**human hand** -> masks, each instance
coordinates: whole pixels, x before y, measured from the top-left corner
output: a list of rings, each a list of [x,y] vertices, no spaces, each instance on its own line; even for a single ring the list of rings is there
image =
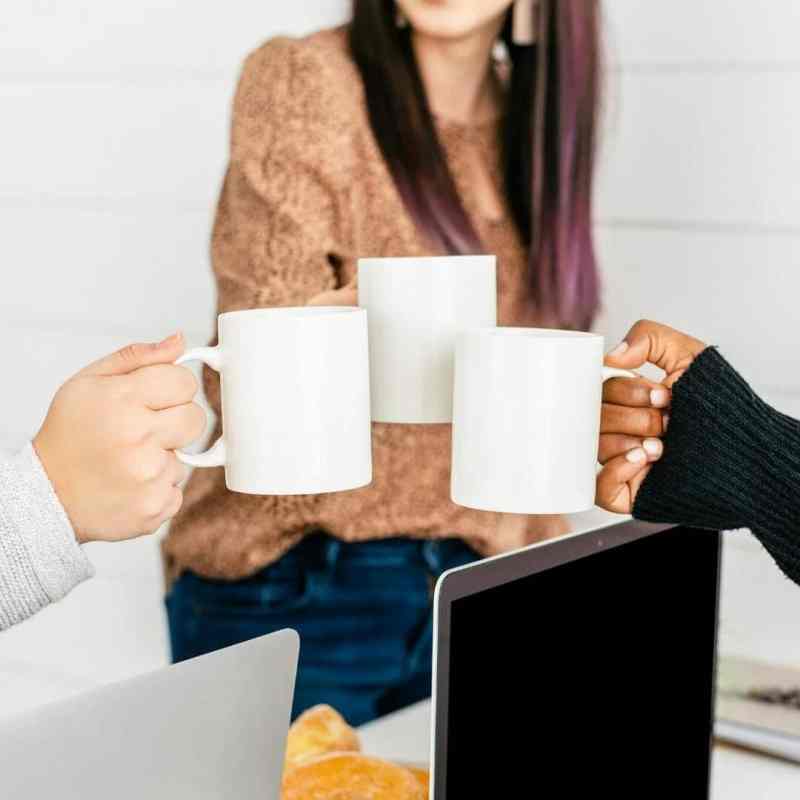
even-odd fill
[[[636,369],[649,362],[664,371],[664,377],[661,385],[642,379],[611,379],[604,384],[599,459],[603,467],[597,478],[596,504],[607,510],[619,513],[631,513],[639,489],[650,469],[652,463],[661,457],[663,450],[661,438],[667,427],[672,387],[706,346],[703,342],[662,324],[643,320],[634,325],[621,343],[606,356],[605,362],[608,366],[627,369]]]
[[[32,443],[81,543],[96,540],[121,540],[152,532],[177,512],[183,502],[180,485],[187,473],[173,451],[200,437],[206,425],[205,412],[192,401],[198,387],[192,371],[172,363],[184,352],[183,335],[176,334],[158,344],[132,344],[90,365],[65,382],[54,397],[44,423]]]
[[[307,305],[312,306],[358,306],[358,301],[357,278],[350,283],[339,289],[323,292],[313,297],[308,301]]]

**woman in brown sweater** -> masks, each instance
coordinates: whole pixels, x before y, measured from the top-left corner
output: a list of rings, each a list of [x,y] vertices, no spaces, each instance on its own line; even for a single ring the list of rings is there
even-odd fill
[[[597,278],[591,239],[590,202],[598,75],[598,9],[592,0],[381,0],[355,0],[352,24],[299,39],[277,38],[248,56],[234,101],[230,161],[213,229],[212,254],[221,311],[351,300],[357,257],[486,252],[498,255],[498,322],[589,328],[598,304]],[[375,424],[373,430],[374,481],[366,489],[330,495],[282,497],[245,496],[226,490],[222,469],[196,471],[187,488],[184,507],[164,545],[167,570],[174,583],[167,602],[175,661],[290,625],[300,631],[303,642],[294,713],[318,702],[332,702],[356,725],[430,694],[430,589],[442,570],[566,531],[562,518],[500,515],[458,508],[449,500],[450,426]],[[219,408],[217,377],[206,372],[205,389],[212,406]]]

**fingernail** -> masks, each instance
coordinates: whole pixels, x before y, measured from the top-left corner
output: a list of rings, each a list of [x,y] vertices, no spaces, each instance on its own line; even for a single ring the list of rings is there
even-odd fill
[[[180,342],[183,338],[182,332],[177,332],[162,340],[158,345],[158,347],[167,347]]]
[[[629,344],[624,340],[621,342],[607,354],[610,357],[617,357],[625,353],[629,348]]]
[[[658,408],[665,407],[669,404],[669,392],[664,388],[656,388],[650,391],[651,406]]]
[[[636,448],[626,453],[626,458],[629,462],[634,463],[644,463],[647,459],[647,454],[643,448]]]
[[[660,457],[663,451],[663,445],[660,439],[654,438],[650,438],[643,441],[643,448],[651,458],[655,458]]]
[[[664,413],[662,422],[663,430],[665,433],[667,430],[670,418],[669,414]]]

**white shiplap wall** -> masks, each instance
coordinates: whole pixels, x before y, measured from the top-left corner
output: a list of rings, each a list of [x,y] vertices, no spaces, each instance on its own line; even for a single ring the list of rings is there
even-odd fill
[[[310,3],[257,2],[197,3],[190,0],[71,0],[3,0],[0,18],[0,359],[4,366],[0,404],[0,449],[15,447],[36,431],[52,394],[62,380],[85,363],[131,340],[155,340],[180,327],[195,344],[208,340],[213,320],[213,291],[207,250],[213,206],[226,160],[230,101],[242,57],[262,40],[278,33],[304,32],[345,19],[348,0],[316,0]],[[0,637],[0,715],[161,665],[167,658],[157,544],[153,539],[113,546],[93,545],[90,552],[99,574],[63,602]]]
[[[800,284],[800,151],[795,145],[800,131],[800,65],[796,45],[800,31],[800,5],[792,0],[772,0],[764,5],[742,0],[703,2],[642,3],[635,0],[609,0],[608,8],[609,52],[614,68],[610,75],[610,102],[598,188],[599,244],[607,279],[607,329],[616,336],[637,316],[658,317],[721,345],[760,389],[787,398],[800,391],[797,354]]]
[[[207,340],[213,319],[213,291],[207,255],[211,216],[226,158],[230,100],[243,55],[270,35],[305,31],[346,18],[346,0],[323,0],[302,4],[267,2],[193,3],[188,0],[161,1],[81,0],[64,4],[52,0],[4,0],[0,21],[0,255],[0,352],[15,377],[15,391],[0,398],[0,447],[14,445],[36,430],[50,394],[60,381],[88,359],[129,340],[157,338],[180,327],[193,342]]]
[[[0,396],[0,448],[16,446],[35,431],[55,387],[81,364],[130,340],[159,338],[179,327],[196,343],[209,337],[214,298],[206,252],[211,216],[225,160],[230,99],[242,55],[269,35],[313,29],[345,18],[347,0],[286,3],[90,0],[4,0],[0,20],[0,352],[5,378]],[[645,3],[640,0],[607,0],[611,68],[608,110],[598,194],[598,237],[606,278],[606,313],[600,327],[615,339],[640,315],[661,318],[721,344],[754,382],[780,405],[800,415],[800,373],[795,369],[800,281],[800,205],[795,198],[800,172],[795,140],[800,136],[800,6],[793,0],[718,0]],[[0,638],[0,713],[157,665],[166,658],[156,548],[152,541],[92,549],[100,575],[58,606]],[[764,608],[800,609],[797,597],[745,543],[729,549],[723,636],[731,649],[773,651],[800,662],[800,645],[789,636],[794,611],[759,622],[743,588],[755,581],[767,593]]]
[[[792,0],[753,3],[748,0],[673,0],[668,3],[648,3],[637,0],[607,0],[611,70],[605,135],[597,196],[598,242],[605,275],[607,311],[600,327],[615,340],[636,317],[660,319],[719,345],[760,391],[781,409],[800,418],[800,193],[800,150],[795,146],[800,133],[800,4]],[[769,658],[800,666],[800,643],[796,622],[800,614],[800,590],[781,577],[755,540],[739,532],[726,538],[720,635],[722,652]]]

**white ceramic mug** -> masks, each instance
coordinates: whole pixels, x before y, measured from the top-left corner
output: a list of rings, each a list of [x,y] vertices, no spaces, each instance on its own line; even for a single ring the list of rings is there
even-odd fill
[[[452,391],[454,347],[457,334],[466,328],[496,325],[497,308],[495,256],[447,256],[419,258],[363,258],[358,261],[358,287],[359,305],[368,311],[372,408],[372,420],[381,422],[402,423],[446,423],[452,420]]]
[[[496,328],[464,332],[456,346],[451,487],[452,500],[459,505],[483,510],[528,514],[556,514],[577,512],[591,508],[594,504],[603,381],[611,377],[635,377],[633,372],[603,367],[604,337],[588,333],[526,328]]]
[[[177,453],[182,462],[196,467],[225,466],[226,484],[230,490],[244,493],[277,495],[322,493],[353,489],[367,484],[372,480],[368,350],[366,311],[348,306],[259,309],[224,313],[218,317],[219,345],[188,350],[176,363],[199,360],[220,373],[223,434],[208,451],[195,455]]]

